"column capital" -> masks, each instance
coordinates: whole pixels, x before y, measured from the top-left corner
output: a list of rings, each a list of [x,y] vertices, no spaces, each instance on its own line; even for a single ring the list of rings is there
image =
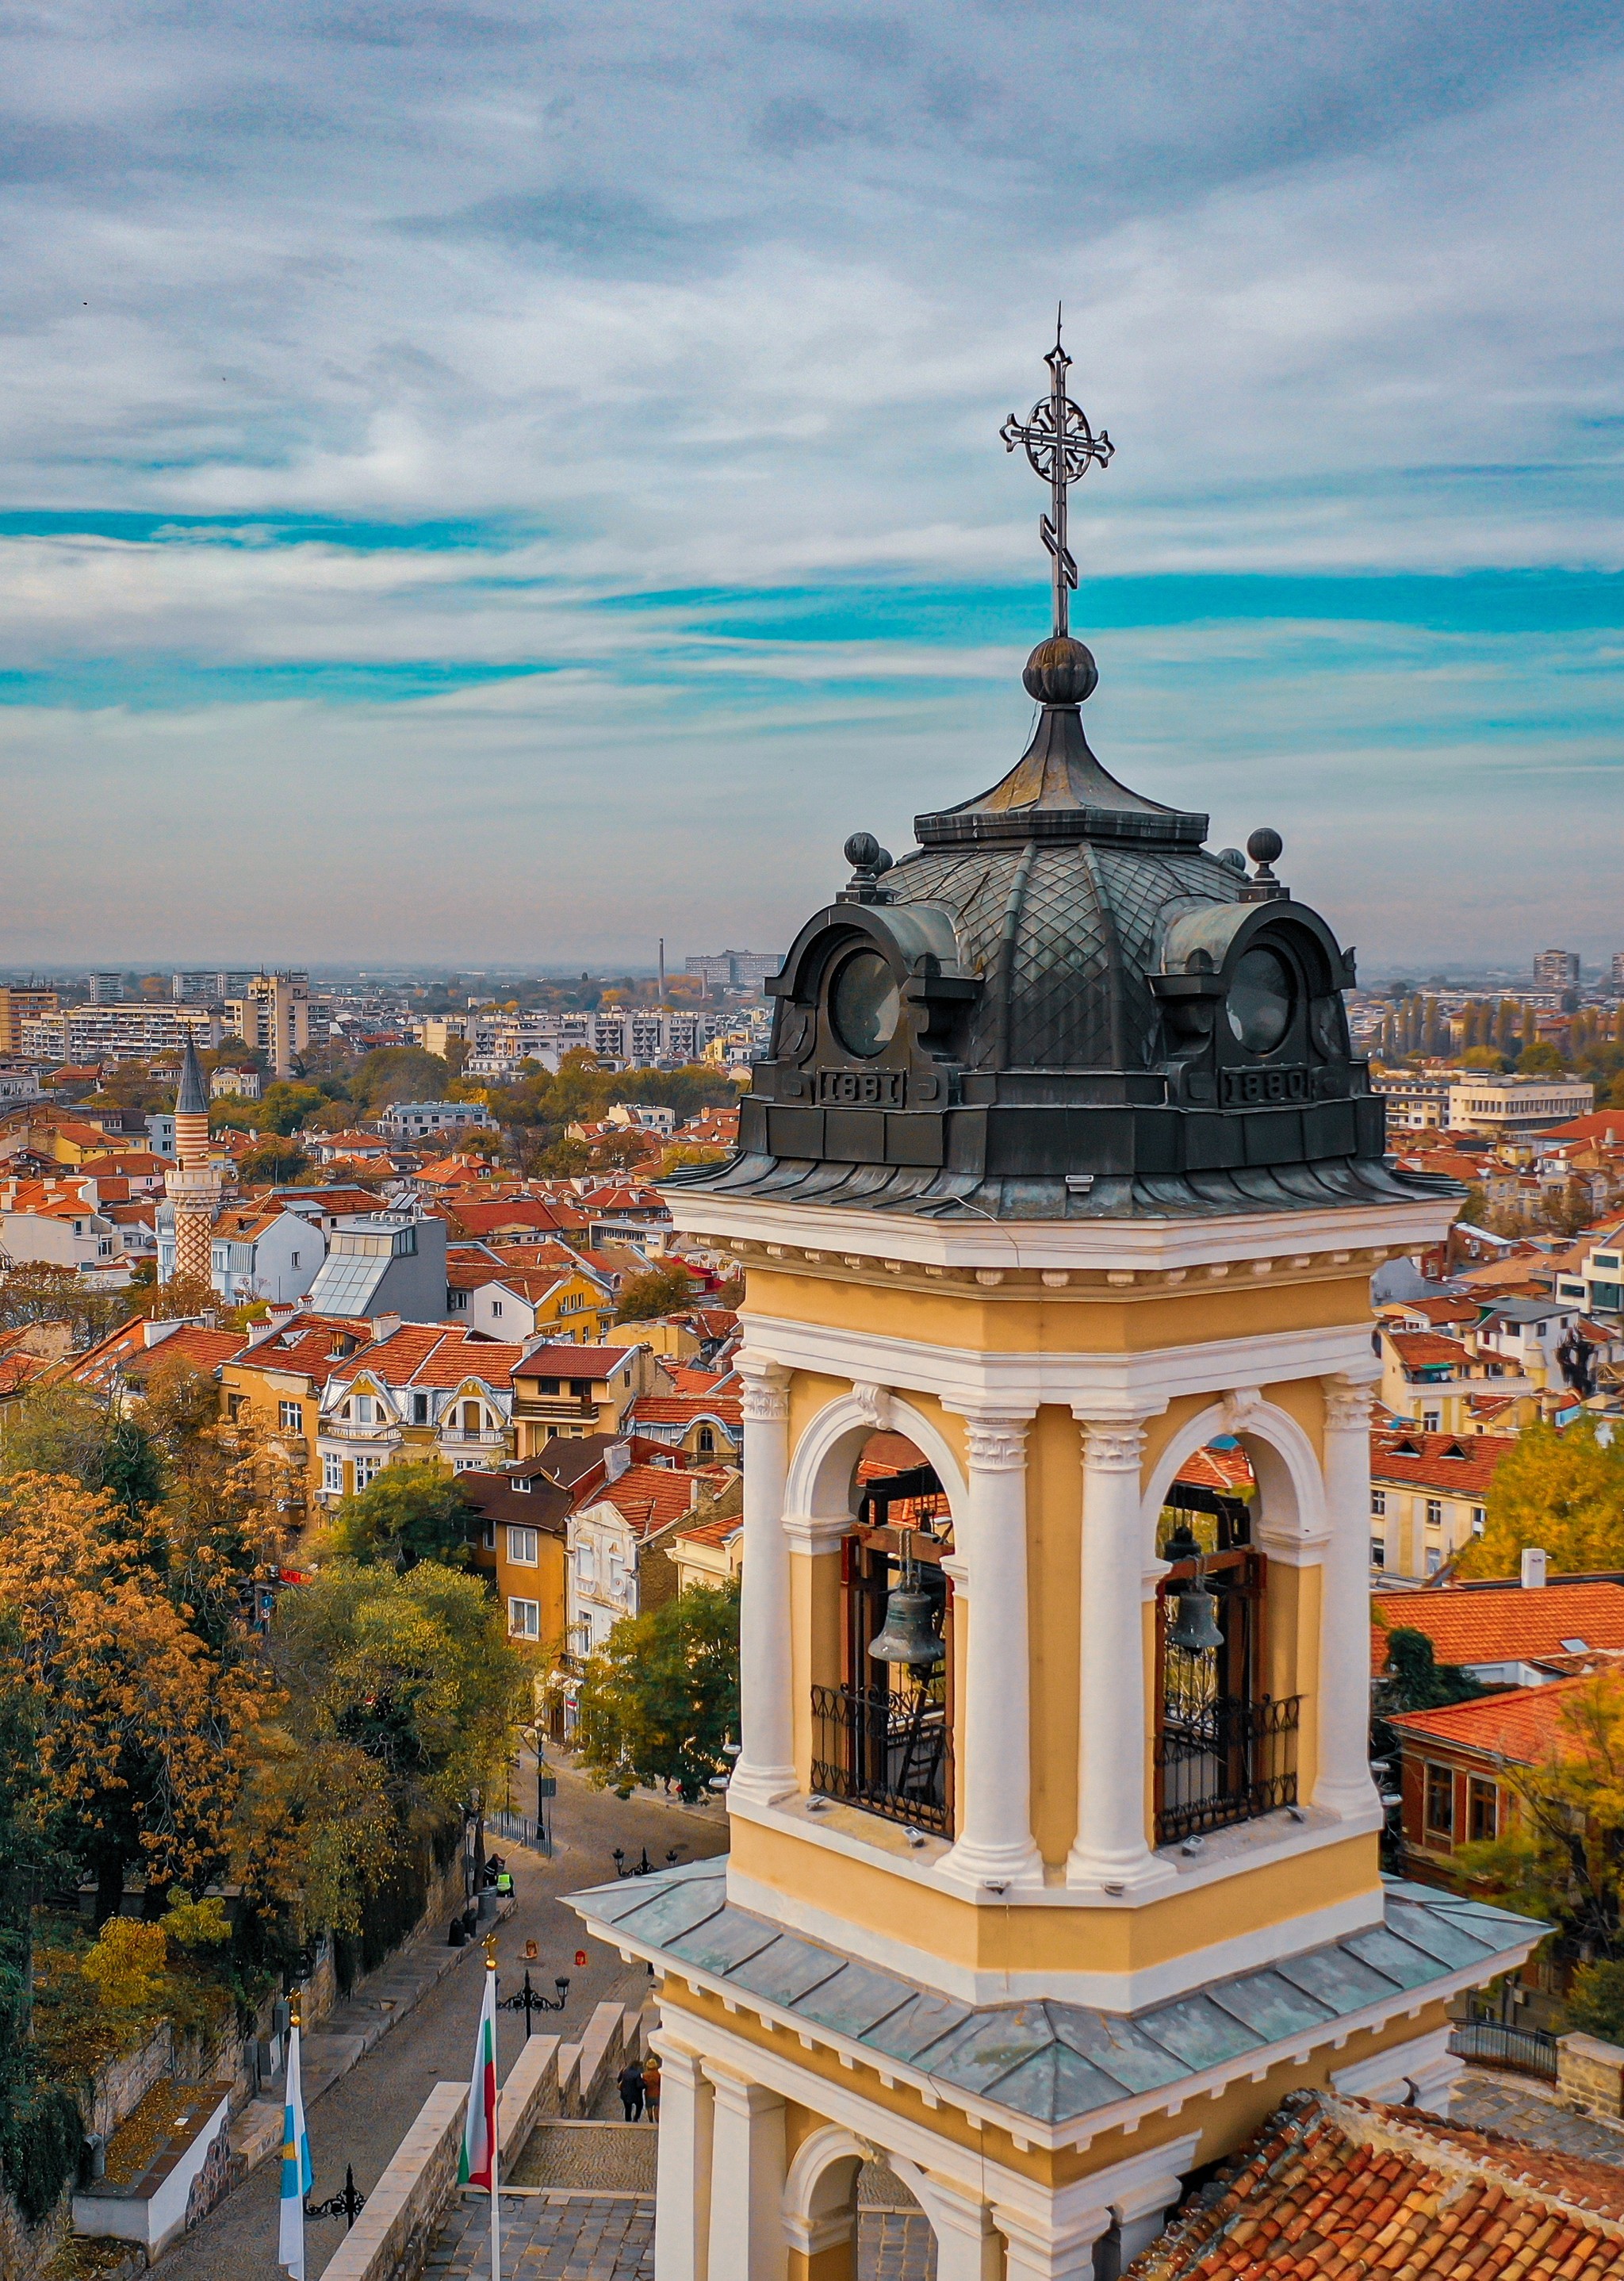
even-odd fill
[[[1031,1418],[1002,1412],[963,1411],[966,1452],[971,1471],[991,1472],[1024,1470],[1026,1461],[1026,1444]]]
[[[855,1525],[851,1517],[826,1518],[785,1513],[783,1517],[782,1527],[791,1551],[804,1556],[817,1557],[837,1551]]]
[[[1342,1375],[1325,1380],[1325,1420],[1327,1429],[1334,1432],[1360,1432],[1368,1430],[1373,1392],[1370,1386],[1357,1383]]]
[[[1093,1472],[1139,1472],[1145,1447],[1145,1420],[1141,1418],[1115,1419],[1095,1419],[1074,1411],[1083,1428],[1085,1466]]]
[[[713,2087],[718,2104],[740,2115],[755,2116],[782,2108],[785,2102],[781,2095],[747,2080],[722,2065],[707,2060],[700,2062],[703,2073]]]
[[[741,1411],[746,1423],[781,1421],[788,1417],[789,1372],[785,1366],[769,1358],[745,1351],[734,1357],[733,1368],[741,1380]]]

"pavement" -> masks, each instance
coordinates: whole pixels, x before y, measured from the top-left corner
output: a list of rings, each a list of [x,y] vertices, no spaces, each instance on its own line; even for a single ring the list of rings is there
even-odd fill
[[[531,1975],[549,1988],[556,1973],[568,1974],[571,1983],[564,2014],[541,2023],[567,2035],[579,2032],[599,2001],[642,2004],[648,1988],[646,1968],[626,1966],[615,1950],[591,1939],[559,1896],[614,1877],[613,1850],[661,1862],[673,1845],[684,1861],[726,1850],[726,1821],[701,1818],[657,1798],[594,1791],[571,1770],[559,1767],[553,1860],[499,1840],[515,1881],[514,1913],[498,1932],[498,1964],[505,1992],[516,1986],[523,1968],[523,1944],[534,1937],[541,1952]],[[418,1992],[410,2008],[319,2096],[307,2090],[306,2109],[314,2174],[312,2201],[343,2192],[346,2163],[353,2165],[358,2189],[369,2192],[436,2083],[467,2078],[481,1995],[479,1971],[457,1969],[454,1960]],[[182,2238],[159,2262],[165,2281],[277,2281],[278,2163],[265,2161],[191,2233]],[[340,2217],[306,2223],[307,2273],[317,2281],[344,2237]],[[499,2015],[499,2072],[504,2078],[524,2039],[523,2016]],[[370,2002],[398,1968],[414,1976],[418,1960],[392,1960],[360,1995]],[[445,1950],[452,1960],[480,1952]],[[589,1963],[578,1968],[573,1959],[584,1948]]]
[[[1572,2156],[1611,2163],[1624,2169],[1624,2125],[1571,2113],[1556,2102],[1554,2089],[1505,2071],[1471,2067],[1461,2078],[1451,2103],[1450,2119],[1473,2128],[1492,2130]]]

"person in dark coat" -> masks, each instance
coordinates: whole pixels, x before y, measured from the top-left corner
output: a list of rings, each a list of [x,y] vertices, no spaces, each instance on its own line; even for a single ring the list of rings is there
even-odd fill
[[[629,2122],[639,2120],[642,2116],[645,2097],[645,2084],[641,2067],[634,2057],[621,2071],[617,2079],[617,2087],[623,2101],[625,2120]]]

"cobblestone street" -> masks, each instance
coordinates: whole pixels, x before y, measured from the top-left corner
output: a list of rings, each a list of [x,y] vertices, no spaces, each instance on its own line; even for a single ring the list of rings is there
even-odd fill
[[[1568,2155],[1607,2162],[1624,2168],[1624,2130],[1568,2113],[1512,2075],[1470,2068],[1461,2080],[1451,2107],[1451,2120],[1476,2128],[1495,2130]]]

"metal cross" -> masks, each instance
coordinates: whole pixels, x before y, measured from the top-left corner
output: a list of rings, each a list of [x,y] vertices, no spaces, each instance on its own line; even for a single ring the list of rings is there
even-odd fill
[[[1105,468],[1115,449],[1103,428],[1096,437],[1087,417],[1065,392],[1065,376],[1071,361],[1062,346],[1060,313],[1057,308],[1056,342],[1044,360],[1051,374],[1050,394],[1035,404],[1025,425],[1011,413],[999,431],[1009,452],[1024,445],[1031,468],[1051,486],[1051,514],[1040,515],[1040,536],[1053,562],[1055,633],[1062,637],[1069,631],[1069,595],[1078,585],[1078,568],[1067,545],[1067,487],[1094,464]]]

